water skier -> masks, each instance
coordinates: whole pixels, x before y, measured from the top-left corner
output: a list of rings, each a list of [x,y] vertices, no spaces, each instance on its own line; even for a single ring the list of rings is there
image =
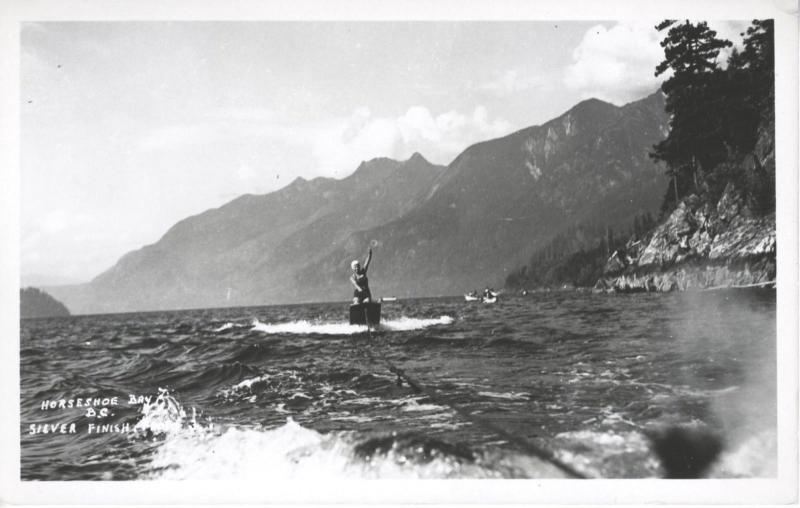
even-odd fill
[[[351,264],[352,273],[350,280],[354,287],[353,304],[367,303],[371,302],[371,294],[367,276],[367,272],[372,256],[372,250],[370,247],[363,269],[358,260],[354,260]]]

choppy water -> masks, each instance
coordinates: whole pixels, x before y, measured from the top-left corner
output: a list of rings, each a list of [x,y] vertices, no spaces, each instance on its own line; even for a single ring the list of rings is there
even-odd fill
[[[561,472],[480,423],[474,416],[542,448],[589,477],[658,477],[664,473],[647,437],[652,430],[672,426],[707,429],[722,437],[724,450],[709,472],[712,477],[774,476],[776,471],[775,292],[759,290],[655,295],[597,295],[569,292],[506,297],[491,305],[451,298],[409,300],[383,304],[383,329],[370,335],[346,322],[347,303],[124,314],[21,321],[21,412],[22,478],[54,480],[216,478],[478,478],[559,477]],[[76,399],[114,398],[107,417],[90,417]],[[31,424],[75,423],[75,433],[31,432]],[[401,368],[426,390],[421,396],[389,370],[385,361]],[[88,433],[89,424],[119,425],[124,432]],[[43,409],[41,404],[62,399],[73,407]],[[131,394],[151,397],[150,403],[129,403]]]

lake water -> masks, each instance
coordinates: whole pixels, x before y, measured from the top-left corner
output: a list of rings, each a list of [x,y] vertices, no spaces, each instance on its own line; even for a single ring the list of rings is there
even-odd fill
[[[658,477],[665,473],[647,436],[664,428],[701,429],[719,437],[724,448],[707,473],[710,477],[770,477],[776,475],[776,331],[774,290],[733,290],[698,293],[604,295],[576,292],[538,293],[524,297],[502,295],[497,303],[464,302],[462,298],[415,299],[384,303],[382,329],[371,333],[347,323],[347,303],[337,303],[88,316],[30,320],[20,323],[22,479],[71,480],[306,478],[519,478],[564,476],[564,472],[531,451],[542,450],[584,476],[609,478]],[[400,382],[392,367],[404,370]]]

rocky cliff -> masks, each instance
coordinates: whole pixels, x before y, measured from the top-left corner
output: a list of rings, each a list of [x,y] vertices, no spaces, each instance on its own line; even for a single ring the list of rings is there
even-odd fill
[[[697,195],[692,195],[682,201],[676,209],[643,240],[630,240],[625,247],[614,252],[604,267],[604,275],[594,287],[599,291],[668,291],[756,285],[768,285],[776,280],[776,249],[775,214],[756,215],[750,210],[742,193],[730,183],[716,204],[704,202]]]

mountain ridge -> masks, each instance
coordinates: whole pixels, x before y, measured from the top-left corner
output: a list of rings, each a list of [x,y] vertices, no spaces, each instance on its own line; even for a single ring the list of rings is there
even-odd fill
[[[578,177],[593,176],[587,173],[589,156],[566,162],[558,161],[565,148],[558,140],[565,138],[572,139],[581,131],[597,132],[615,125],[627,112],[652,109],[653,105],[663,104],[663,96],[659,93],[620,108],[601,101],[584,101],[577,111],[571,110],[542,125],[522,129],[503,137],[471,145],[452,162],[436,182],[438,186],[422,206],[406,216],[372,231],[362,232],[355,242],[357,248],[332,255],[328,262],[310,267],[300,274],[302,283],[318,287],[335,286],[335,278],[324,278],[325,274],[337,273],[350,257],[357,256],[360,249],[379,238],[388,238],[374,264],[375,279],[395,282],[386,285],[388,293],[409,296],[416,294],[455,294],[470,288],[487,284],[501,284],[511,266],[521,264],[533,250],[551,238],[563,227],[593,215],[597,208],[608,211],[605,218],[612,223],[627,222],[636,212],[656,209],[666,182],[660,168],[651,163],[647,154],[651,144],[663,134],[667,119],[663,114],[643,131],[650,137],[638,144],[637,164],[647,167],[646,184],[633,186],[632,196],[621,196],[618,192],[602,193],[600,201],[582,209],[580,203],[587,195],[596,194],[603,182],[589,178],[589,183],[571,177],[570,172],[577,171]],[[566,148],[567,156],[581,150],[595,154],[597,138],[591,137]],[[437,245],[442,243],[454,245],[478,254],[465,258]],[[403,282],[407,273],[420,273],[422,281]],[[550,179],[556,184],[540,189],[538,183]],[[407,240],[396,247],[390,244],[402,236]],[[492,245],[502,244],[500,248],[482,249],[485,243]],[[558,222],[559,226],[543,228],[540,224]],[[408,260],[409,256],[426,259],[421,263]],[[486,178],[487,171],[493,171],[496,178]],[[571,195],[580,186],[579,199]],[[609,172],[616,173],[618,168],[612,163]],[[598,114],[605,115],[602,119],[590,118]],[[519,158],[520,153],[535,156]],[[588,129],[582,124],[592,122]],[[609,179],[607,174],[598,180]]]
[[[662,138],[667,125],[662,96],[659,92],[621,107],[592,98],[581,102],[553,120],[468,146],[447,167],[433,165],[417,152],[403,162],[381,157],[362,162],[351,175],[338,180],[322,177],[309,180],[298,178],[280,190],[264,195],[248,194],[174,224],[158,241],[123,256],[118,263],[86,285],[50,289],[79,313],[86,312],[258,304],[348,299],[348,261],[364,255],[368,246],[376,246],[371,275],[375,293],[408,296],[455,293],[486,283],[500,284],[510,270],[571,223],[589,216],[615,223],[643,210],[654,210],[666,184],[662,169],[647,158],[649,147]]]

